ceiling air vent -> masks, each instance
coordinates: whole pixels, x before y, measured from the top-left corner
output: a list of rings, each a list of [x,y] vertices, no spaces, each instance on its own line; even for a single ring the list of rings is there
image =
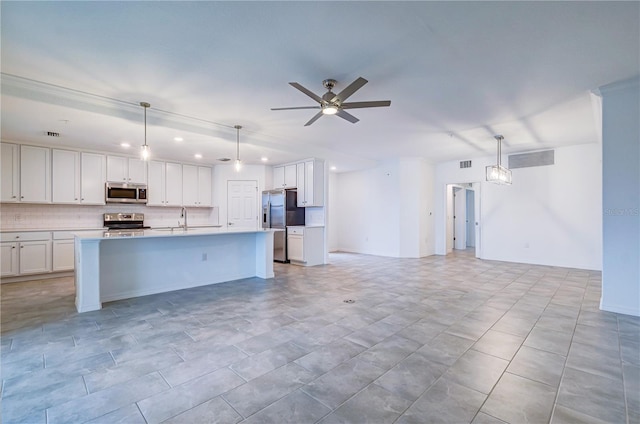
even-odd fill
[[[509,155],[509,169],[513,169],[529,167],[552,165],[554,164],[554,150],[548,150],[542,151],[528,153]]]
[[[471,168],[472,166],[472,162],[471,160],[467,160],[465,161],[460,161],[460,168]]]
[[[50,137],[60,137],[60,133],[57,132],[47,131],[46,135]]]
[[[219,158],[218,160],[222,162],[226,162],[230,161],[230,158]]]

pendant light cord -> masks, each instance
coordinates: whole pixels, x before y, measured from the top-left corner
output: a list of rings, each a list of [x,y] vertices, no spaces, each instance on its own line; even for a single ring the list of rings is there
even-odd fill
[[[237,125],[235,125],[234,128],[236,128],[237,132],[237,151],[236,160],[239,161],[240,161],[239,154],[239,132],[242,127],[243,126]]]

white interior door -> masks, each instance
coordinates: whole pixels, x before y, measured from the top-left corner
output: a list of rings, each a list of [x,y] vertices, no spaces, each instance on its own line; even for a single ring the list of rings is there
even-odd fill
[[[476,233],[475,224],[475,192],[472,190],[466,190],[466,247],[475,247],[475,231]]]
[[[454,249],[462,250],[466,249],[466,190],[463,188],[454,188]]]
[[[229,180],[227,190],[227,226],[255,228],[260,224],[258,219],[259,215],[258,206],[258,198],[257,181],[253,180]]]

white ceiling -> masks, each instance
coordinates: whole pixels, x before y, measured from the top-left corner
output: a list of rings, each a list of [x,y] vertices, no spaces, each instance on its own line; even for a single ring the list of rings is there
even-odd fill
[[[640,2],[130,2],[1,2],[2,140],[123,153],[120,142],[129,141],[134,155],[144,138],[142,101],[148,102],[148,142],[156,158],[194,162],[193,154],[202,153],[202,162],[215,164],[220,157],[235,158],[236,124],[244,126],[240,133],[242,160],[257,164],[264,155],[273,164],[314,156],[324,158],[339,171],[358,169],[390,157],[422,156],[433,162],[495,154],[495,133],[505,135],[503,150],[507,153],[598,141],[597,125],[590,90],[640,73]],[[389,108],[360,109],[349,111],[361,120],[356,125],[334,116],[325,116],[307,128],[303,126],[316,112],[312,110],[270,111],[271,107],[312,106],[314,101],[287,84],[293,80],[322,96],[322,79],[337,79],[336,93],[360,76],[370,81],[348,101],[392,100]],[[45,131],[61,132],[59,138],[45,137]],[[180,144],[172,139],[178,135],[185,139]]]

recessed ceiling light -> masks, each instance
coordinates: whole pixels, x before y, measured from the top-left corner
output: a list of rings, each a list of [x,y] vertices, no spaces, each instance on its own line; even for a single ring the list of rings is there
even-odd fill
[[[262,156],[261,161],[266,162],[268,161],[268,158],[267,157],[263,157]]]
[[[174,141],[178,142],[182,142],[184,139],[181,137],[174,137]]]
[[[129,148],[130,146],[130,144],[126,142],[122,142],[121,144],[120,142],[120,146],[124,148]]]
[[[330,169],[331,171],[335,171],[337,168],[336,166],[331,166]]]
[[[194,153],[194,157],[197,159],[201,159],[202,158],[202,154],[197,153],[195,155]]]

